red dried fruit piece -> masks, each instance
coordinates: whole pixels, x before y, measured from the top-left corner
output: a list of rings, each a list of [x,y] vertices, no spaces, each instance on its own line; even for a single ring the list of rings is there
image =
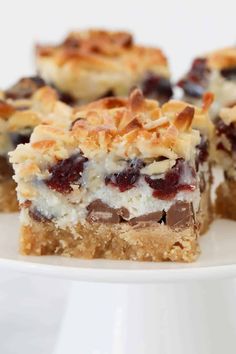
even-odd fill
[[[173,93],[172,87],[169,79],[160,76],[150,72],[148,72],[141,85],[141,88],[145,97],[149,97],[152,98],[157,99],[163,102],[167,101],[172,97]]]
[[[173,199],[177,193],[181,191],[193,191],[196,187],[196,174],[193,168],[183,159],[177,159],[176,164],[168,171],[166,173],[164,178],[154,179],[148,176],[145,176],[145,180],[152,189],[154,189],[153,196],[163,200]]]
[[[130,161],[128,167],[126,168],[122,171],[118,173],[111,174],[105,177],[105,184],[107,185],[111,185],[119,188],[120,192],[123,192],[128,190],[134,187],[140,176],[140,169],[144,167],[144,163],[143,161],[138,159],[135,159]]]
[[[70,184],[80,185],[80,181],[84,168],[84,163],[89,160],[81,154],[76,154],[66,159],[61,161],[60,161],[55,165],[50,168],[49,171],[51,173],[51,177],[45,181],[46,185],[51,189],[55,190],[60,193],[65,194],[70,193],[73,189]]]
[[[224,123],[222,119],[219,118],[215,120],[214,123],[216,127],[216,132],[218,136],[225,135],[229,141],[231,145],[232,151],[236,151],[236,124],[233,122],[228,125]],[[221,149],[219,145],[218,149]]]
[[[196,159],[196,167],[198,171],[199,165],[207,161],[209,154],[209,142],[208,140],[205,136],[201,135],[201,139],[200,143],[197,147],[198,153],[198,155]]]

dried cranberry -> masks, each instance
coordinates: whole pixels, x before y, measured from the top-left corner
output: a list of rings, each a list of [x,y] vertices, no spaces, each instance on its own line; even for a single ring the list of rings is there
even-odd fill
[[[122,171],[118,173],[111,174],[105,177],[105,184],[107,185],[111,185],[119,188],[120,192],[123,192],[128,190],[134,187],[136,182],[139,180],[140,174],[140,169],[144,167],[144,162],[138,159],[134,159],[128,162],[128,167],[126,168]]]
[[[154,179],[148,176],[145,176],[145,180],[152,189],[154,189],[153,196],[165,200],[172,199],[178,192],[183,191],[193,191],[196,187],[196,174],[194,170],[184,159],[180,158],[181,159],[177,159],[176,163],[170,170],[166,172],[164,178]]]
[[[216,119],[214,123],[216,127],[216,133],[218,136],[225,135],[229,141],[231,145],[232,150],[235,151],[236,151],[236,124],[233,122],[228,125],[224,123],[222,119],[218,118],[219,119]],[[219,145],[218,149],[221,149]]]
[[[221,70],[221,74],[225,79],[230,80],[236,80],[236,67],[232,67],[228,68],[225,68]]]
[[[51,177],[45,181],[46,185],[51,189],[55,190],[60,193],[65,194],[70,193],[73,189],[70,184],[80,185],[80,181],[84,168],[84,163],[89,160],[81,154],[76,154],[66,159],[58,162],[58,163],[50,168],[49,171],[51,173]]]
[[[197,153],[196,164],[197,169],[198,171],[199,164],[203,164],[206,160],[207,161],[209,154],[209,142],[207,138],[205,136],[201,135],[201,139],[200,143],[197,147],[198,155]]]
[[[183,79],[178,82],[177,85],[183,89],[186,95],[187,95],[194,98],[198,98],[202,97],[206,87],[208,79],[208,75],[210,72],[209,68],[207,66],[207,59],[205,58],[196,58],[193,62],[190,70]]]
[[[162,77],[151,72],[148,72],[142,83],[141,87],[143,92],[144,96],[152,98],[158,99],[163,102],[167,101],[168,100],[172,97],[173,93],[172,87],[169,79]]]

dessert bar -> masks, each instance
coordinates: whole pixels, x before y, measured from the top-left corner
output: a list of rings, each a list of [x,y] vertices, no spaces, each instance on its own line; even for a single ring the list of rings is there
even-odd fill
[[[213,118],[219,117],[218,116],[220,108],[234,105],[236,102],[236,47],[229,48],[225,48],[199,57],[194,60],[190,69],[185,76],[185,77],[178,82],[178,86],[182,88],[184,92],[184,98],[187,102],[191,102],[198,105],[205,91],[209,91],[213,93],[215,97],[215,100],[211,112]]]
[[[63,111],[63,107],[71,109],[62,103],[58,102],[57,93],[51,88],[47,87],[42,79],[38,77],[33,77],[22,79],[13,86],[4,92],[0,92],[0,211],[10,212],[18,210],[18,205],[15,190],[16,185],[12,178],[13,172],[11,165],[9,163],[8,152],[14,150],[17,145],[28,142],[31,134],[35,126],[47,120],[51,121],[54,118],[53,111],[60,107],[60,115]]]
[[[216,191],[216,212],[219,216],[231,219],[236,220],[236,148],[236,105],[231,108],[222,108],[220,112],[219,117],[214,121],[215,126],[214,137],[213,141],[214,151],[214,156],[217,163],[222,169],[224,173],[224,180],[218,187]]]
[[[114,96],[128,96],[130,92],[134,87],[138,87],[142,89],[146,97],[157,99],[162,102],[167,101],[172,95],[172,89],[170,81],[170,74],[167,59],[160,49],[156,48],[140,46],[135,44],[130,33],[122,32],[111,32],[99,30],[88,30],[90,31],[74,32],[70,33],[60,45],[38,45],[36,51],[36,63],[38,72],[47,83],[56,87],[61,94],[63,100],[70,104],[84,104],[98,99],[103,97]]]
[[[199,130],[192,128],[193,122],[208,121],[208,105],[206,101],[202,108],[197,108],[182,102],[170,101],[160,108],[156,100],[145,99],[140,90],[136,89],[126,98],[111,97],[105,98],[80,108],[76,113],[71,124],[67,126],[53,125],[40,125],[35,128],[28,144],[20,145],[9,155],[14,167],[21,212],[21,253],[30,255],[58,254],[83,258],[100,258],[148,261],[179,261],[190,262],[195,260],[199,254],[198,240],[200,229],[209,222],[208,212],[209,206],[209,172],[206,145],[202,142]]]

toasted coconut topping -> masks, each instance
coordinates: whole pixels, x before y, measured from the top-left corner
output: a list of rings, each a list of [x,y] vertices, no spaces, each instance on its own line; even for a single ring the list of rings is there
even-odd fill
[[[50,123],[56,121],[62,124],[69,124],[68,120],[63,121],[63,116],[70,117],[71,115],[72,109],[58,100],[58,96],[55,90],[47,86],[38,89],[33,93],[31,97],[22,99],[22,97],[13,99],[12,98],[8,98],[4,91],[0,103],[0,119],[7,121],[7,132],[16,132],[20,131],[24,129],[32,129],[41,123]]]
[[[133,38],[129,33],[123,32],[114,32],[94,30],[82,32],[72,32],[60,45],[50,46],[38,45],[36,49],[36,60],[37,68],[42,77],[49,83],[53,83],[60,91],[68,94],[81,105],[96,100],[101,97],[114,96],[127,96],[132,88],[137,87],[142,87],[146,81],[149,74],[152,74],[157,81],[164,80],[169,81],[170,74],[167,59],[160,49],[156,48],[140,46],[133,43]],[[169,94],[165,92],[166,88],[162,87],[162,95]],[[161,82],[159,84],[161,88]]]
[[[203,101],[202,108],[203,112],[207,112],[212,104],[214,100],[214,94],[210,92],[205,92],[207,93],[204,93],[203,97]]]
[[[206,55],[207,61],[208,66],[213,69],[216,69],[220,70],[226,68],[236,67],[236,46],[234,47],[224,48],[210,53]]]
[[[10,116],[14,113],[16,109],[15,108],[12,104],[7,103],[6,101],[0,100],[0,118],[5,120],[9,119]]]
[[[104,64],[108,68],[112,68],[112,63],[104,62],[101,58],[106,59],[122,56],[129,55],[131,60],[126,63],[134,70],[138,63],[133,61],[132,55],[142,55],[144,60],[161,65],[167,65],[167,60],[163,53],[158,49],[141,47],[133,44],[133,39],[132,35],[126,32],[115,32],[99,30],[90,30],[88,31],[74,32],[70,33],[62,43],[56,46],[45,46],[37,45],[37,55],[41,57],[47,57],[54,56],[57,61],[62,65],[69,60],[79,61],[85,65],[88,59],[87,66],[92,64],[101,68]],[[115,68],[118,63],[113,65]]]
[[[191,125],[198,115],[206,115],[201,109],[190,106],[185,102],[170,101],[161,108],[156,101],[144,99],[140,90],[135,89],[127,99],[104,99],[75,110],[73,117],[74,122],[71,126],[53,125],[40,125],[34,130],[29,144],[19,146],[11,155],[11,161],[17,164],[26,160],[33,161],[42,172],[59,160],[65,159],[79,151],[87,158],[100,163],[105,160],[107,156],[114,161],[122,161],[132,159],[137,157],[151,164],[145,173],[161,173],[172,166],[177,158],[181,157],[187,160],[195,161],[196,147],[200,141],[199,131],[192,129]],[[19,166],[20,174],[29,175],[33,169],[25,162]],[[162,162],[168,158],[169,162]]]
[[[186,130],[189,124],[193,127],[191,128],[198,129],[202,133],[206,135],[212,134],[213,128],[213,124],[210,119],[208,114],[208,110],[210,107],[210,103],[212,99],[212,94],[206,94],[203,102],[203,107],[197,107],[186,103],[182,101],[172,100],[162,106],[162,112],[167,115],[173,120],[178,120],[177,116],[181,114],[182,117],[186,115],[187,117],[183,119],[184,123],[186,118],[186,125],[185,128]],[[194,114],[191,119],[191,114],[194,109]],[[187,113],[185,110],[188,106]],[[183,114],[184,110],[186,112]],[[191,120],[191,125],[190,123]]]
[[[186,131],[191,127],[194,115],[194,108],[189,106],[187,106],[178,114],[174,121],[174,125],[181,131]]]

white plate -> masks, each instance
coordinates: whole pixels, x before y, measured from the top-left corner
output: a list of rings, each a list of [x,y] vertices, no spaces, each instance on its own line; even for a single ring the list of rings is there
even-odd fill
[[[84,260],[54,256],[32,257],[34,256],[20,256],[18,250],[18,230],[19,226],[17,214],[2,214],[0,217],[0,266],[5,267],[24,272],[51,276],[65,278],[73,280],[109,282],[170,282],[184,280],[211,278],[219,278],[236,277],[236,222],[221,220],[216,220],[207,234],[200,239],[202,253],[197,262],[191,264],[173,263],[162,263],[117,261],[99,260]]]

